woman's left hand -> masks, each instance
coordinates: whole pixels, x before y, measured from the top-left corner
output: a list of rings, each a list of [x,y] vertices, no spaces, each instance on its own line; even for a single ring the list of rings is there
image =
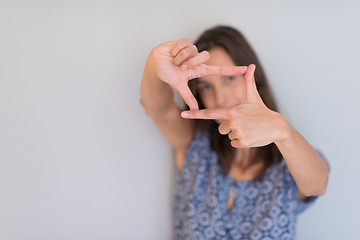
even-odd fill
[[[249,66],[245,76],[246,93],[245,102],[241,105],[230,108],[195,110],[185,111],[181,114],[183,118],[192,119],[212,119],[217,120],[221,123],[219,127],[219,132],[224,135],[227,134],[233,147],[240,148],[258,147],[267,145],[280,140],[285,137],[289,127],[287,120],[281,114],[271,110],[265,106],[257,90],[254,76],[255,66],[253,64]]]

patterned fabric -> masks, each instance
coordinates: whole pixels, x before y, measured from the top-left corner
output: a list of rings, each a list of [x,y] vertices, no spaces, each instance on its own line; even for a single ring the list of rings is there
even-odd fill
[[[294,239],[296,226],[297,216],[314,202],[317,197],[311,197],[305,202],[297,201],[298,189],[294,180],[290,173],[283,158],[281,163],[274,165],[267,170],[264,177],[261,181],[247,181],[237,182],[230,177],[222,174],[217,155],[210,147],[210,133],[197,132],[188,149],[181,172],[177,171],[174,204],[174,228],[175,239],[250,239],[254,240],[263,239]],[[232,187],[236,187],[234,202],[231,210],[227,212],[227,203]]]

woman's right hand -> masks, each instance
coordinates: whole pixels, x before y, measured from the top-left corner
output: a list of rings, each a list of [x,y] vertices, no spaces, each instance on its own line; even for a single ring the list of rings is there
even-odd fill
[[[247,67],[235,66],[228,67],[216,66],[209,66],[204,64],[210,57],[209,52],[205,51],[199,53],[195,45],[187,38],[163,43],[153,49],[149,56],[146,64],[157,78],[167,83],[178,91],[191,110],[198,110],[198,103],[188,87],[188,81],[192,79],[210,75],[214,75],[229,76],[243,74],[247,71]]]

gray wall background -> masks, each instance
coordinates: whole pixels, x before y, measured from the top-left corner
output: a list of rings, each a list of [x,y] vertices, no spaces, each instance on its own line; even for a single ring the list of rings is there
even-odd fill
[[[360,166],[358,154],[360,116],[359,112],[360,14],[360,4],[356,1],[172,1],[0,1],[0,239],[35,239],[169,239],[171,235],[171,207],[174,167],[171,148],[145,114],[139,103],[142,71],[147,56],[151,49],[162,42],[187,37],[194,39],[205,29],[218,24],[229,24],[241,30],[256,50],[270,80],[283,114],[312,144],[325,153],[331,165],[331,173],[327,194],[299,218],[297,239],[360,239],[359,172]]]

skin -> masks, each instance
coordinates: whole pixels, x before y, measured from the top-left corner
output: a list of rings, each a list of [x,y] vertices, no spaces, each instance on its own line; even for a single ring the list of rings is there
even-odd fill
[[[325,193],[328,180],[328,166],[325,160],[321,158],[300,133],[290,125],[284,116],[267,108],[263,102],[256,88],[254,76],[255,65],[244,67],[235,66],[231,58],[224,50],[217,48],[199,53],[196,48],[189,39],[179,39],[181,40],[163,43],[152,50],[145,65],[141,90],[141,102],[148,114],[173,147],[175,152],[178,170],[181,170],[186,151],[194,133],[194,124],[192,119],[215,119],[219,124],[219,132],[228,136],[231,141],[231,145],[237,149],[234,163],[230,170],[230,176],[239,181],[254,179],[261,167],[261,162],[244,172],[244,167],[250,159],[250,148],[264,146],[272,143],[276,144],[283,156],[291,173],[295,180],[299,190],[299,200],[303,200],[308,196],[319,196]],[[198,105],[186,84],[192,78],[199,78],[200,96],[207,110],[198,110]],[[181,111],[173,101],[173,94],[169,85],[176,89],[181,95],[190,108],[190,111]]]

